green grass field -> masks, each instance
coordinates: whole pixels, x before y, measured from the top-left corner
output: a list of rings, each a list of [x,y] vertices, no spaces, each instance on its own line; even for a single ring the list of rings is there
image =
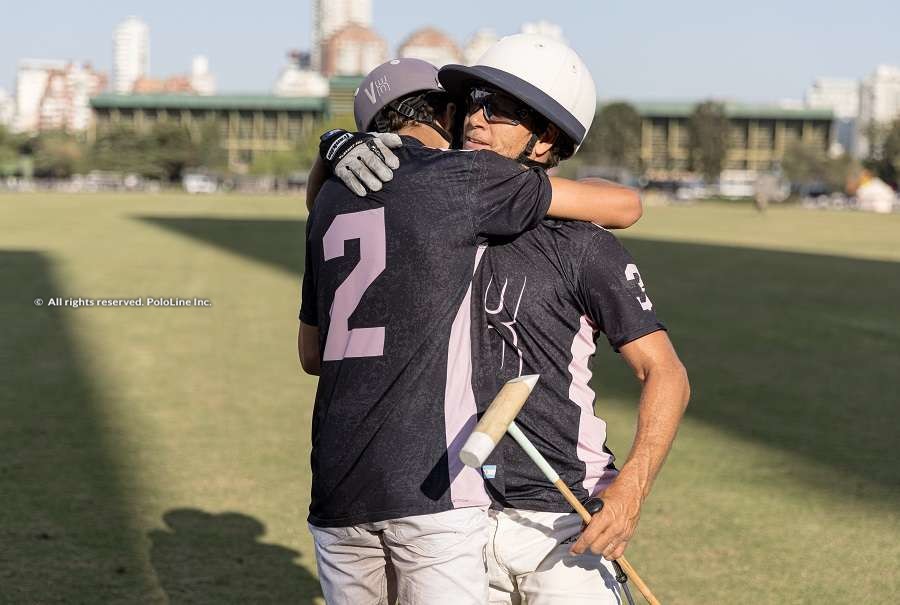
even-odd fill
[[[318,603],[312,544],[305,523],[308,500],[309,422],[316,381],[298,371],[295,343],[305,215],[300,198],[29,194],[0,196],[0,368],[0,603]],[[900,217],[774,209],[760,216],[747,206],[699,205],[682,208],[649,208],[640,224],[623,235],[692,378],[693,398],[675,447],[648,503],[628,557],[665,603],[896,603],[900,589]],[[613,450],[624,458],[633,432],[637,386],[614,353],[597,356],[594,378],[599,413],[609,422]],[[208,297],[212,308],[59,308],[33,305],[38,297],[148,297]]]

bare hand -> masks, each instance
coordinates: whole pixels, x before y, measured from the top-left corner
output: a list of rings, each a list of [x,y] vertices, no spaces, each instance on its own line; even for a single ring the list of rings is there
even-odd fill
[[[603,509],[595,515],[570,550],[572,554],[582,554],[588,549],[610,561],[622,557],[628,544],[635,531],[639,518],[643,495],[638,486],[622,483],[617,479],[601,495],[604,502]]]

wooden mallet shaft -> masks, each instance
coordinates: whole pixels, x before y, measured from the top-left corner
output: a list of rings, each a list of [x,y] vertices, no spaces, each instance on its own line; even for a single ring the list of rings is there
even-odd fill
[[[508,432],[522,448],[533,462],[541,469],[547,479],[550,480],[587,525],[591,522],[592,516],[553,469],[546,460],[514,422],[511,422],[508,427]],[[660,605],[659,601],[624,556],[617,559],[622,568],[650,605]]]
[[[461,449],[460,460],[469,467],[480,468],[507,431],[533,461],[539,467],[546,477],[562,494],[586,524],[591,522],[591,515],[585,508],[542,455],[516,425],[514,421],[537,382],[539,375],[520,376],[507,382],[498,393]],[[621,557],[617,561],[650,605],[659,605],[659,602],[634,569],[625,558]]]

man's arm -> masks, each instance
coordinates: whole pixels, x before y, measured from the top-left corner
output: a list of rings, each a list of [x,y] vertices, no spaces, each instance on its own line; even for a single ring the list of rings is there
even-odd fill
[[[301,321],[298,332],[298,352],[301,366],[306,373],[317,376],[320,374],[321,362],[319,347],[319,332],[318,327],[309,325]]]
[[[551,176],[550,181],[552,188],[552,199],[547,215],[552,217],[592,222],[607,228],[626,228],[637,222],[642,217],[642,206],[639,192],[631,188],[609,181],[598,179],[590,181],[576,181]]]
[[[660,330],[623,345],[619,350],[643,385],[641,394],[636,435],[629,455],[618,476],[602,495],[605,505],[594,517],[572,548],[573,553],[580,554],[589,548],[592,552],[603,555],[607,560],[614,560],[622,556],[637,526],[641,507],[670,449],[689,398],[690,392],[687,374],[666,333]]]
[[[316,197],[329,176],[328,170],[325,163],[321,158],[317,157],[315,162],[308,175],[306,189],[306,205],[308,212],[312,211]]]
[[[471,152],[466,194],[473,216],[475,232],[479,236],[513,236],[533,228],[546,216],[564,219],[588,221],[609,227],[627,227],[641,216],[640,195],[632,189],[609,182],[580,182],[548,176],[542,169],[535,167],[523,169],[522,165],[490,151],[482,150]]]

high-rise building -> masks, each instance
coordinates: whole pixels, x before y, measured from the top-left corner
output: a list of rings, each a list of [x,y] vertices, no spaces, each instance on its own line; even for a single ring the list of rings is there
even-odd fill
[[[566,43],[566,41],[563,35],[561,26],[545,20],[540,20],[536,22],[527,22],[522,24],[521,29],[521,33],[528,34],[535,34],[547,37]]]
[[[476,31],[466,44],[463,53],[463,59],[466,65],[471,65],[475,63],[487,49],[497,42],[499,39],[494,29],[484,28]]]
[[[805,103],[807,107],[817,109],[831,109],[837,118],[856,118],[859,114],[859,96],[860,86],[858,81],[852,79],[826,78],[822,77],[815,80],[813,84],[807,91],[805,97]]]
[[[900,117],[900,67],[885,65],[879,65],[870,77],[863,80],[860,90],[860,100],[858,126],[859,142],[857,149],[859,155],[867,155],[871,144],[869,140],[870,128],[885,125]]]
[[[4,90],[0,88],[0,127],[9,128],[13,127],[13,121],[15,113],[15,100]]]
[[[330,78],[334,76],[359,76],[364,75],[382,63],[387,60],[387,43],[370,28],[351,23],[331,35],[323,48],[321,73],[326,77]]]
[[[372,0],[312,0],[313,17],[310,55],[312,70],[323,71],[323,62],[324,48],[330,37],[339,30],[350,24],[355,24],[367,28],[372,25]]]
[[[131,16],[117,26],[114,33],[113,68],[114,85],[113,90],[118,93],[131,93],[134,85],[137,80],[147,75],[149,71],[149,28],[146,23],[137,17]]]
[[[462,59],[462,53],[454,40],[444,33],[432,27],[425,27],[414,32],[401,44],[398,50],[399,57],[421,59],[429,62],[437,67],[441,67],[448,64],[458,64]]]
[[[67,65],[65,61],[57,60],[26,59],[19,61],[17,68],[15,101],[16,107],[16,114],[14,122],[14,130],[21,132],[32,132],[37,130],[40,116],[40,105],[51,73],[55,70],[64,70]]]
[[[834,147],[831,151],[835,154],[846,152],[854,153],[856,146],[856,122],[859,115],[860,85],[858,81],[851,79],[829,78],[817,78],[813,84],[807,91],[805,97],[805,107],[813,109],[831,109],[835,117],[834,128]]]
[[[49,60],[24,60],[19,63],[17,75],[15,130],[23,132],[53,129],[84,130],[89,126],[91,114],[88,100],[106,88],[106,75],[95,71],[89,63],[84,63]]]
[[[211,95],[215,94],[216,88],[215,78],[209,70],[209,63],[207,57],[201,55],[193,57],[190,81],[191,87],[196,94],[205,95]]]
[[[53,70],[49,75],[46,88],[40,104],[38,130],[63,129],[74,131],[84,131],[90,126],[91,114],[89,103],[90,98],[102,92],[106,86],[106,75],[95,72],[89,63],[69,63],[64,70]]]

